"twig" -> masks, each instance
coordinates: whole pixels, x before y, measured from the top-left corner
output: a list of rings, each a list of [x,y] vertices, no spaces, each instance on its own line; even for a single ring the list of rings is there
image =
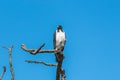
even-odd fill
[[[6,66],[3,66],[3,70],[2,75],[1,74],[0,80],[2,80],[2,78],[3,78],[6,71]]]
[[[56,68],[57,64],[51,64],[41,61],[36,61],[30,60],[26,60],[25,62],[38,64],[42,64],[48,66],[55,66]]]
[[[12,76],[11,80],[14,80],[14,72],[12,64],[12,50],[13,46],[10,46],[10,48],[8,48],[4,46],[2,47],[6,49],[9,51],[9,59],[10,71]]]

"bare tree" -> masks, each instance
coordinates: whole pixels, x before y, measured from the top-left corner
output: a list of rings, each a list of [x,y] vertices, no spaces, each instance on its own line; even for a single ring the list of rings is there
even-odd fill
[[[11,80],[14,80],[14,72],[12,64],[12,50],[13,46],[11,46],[8,48],[4,46],[2,47],[6,49],[7,49],[9,53],[9,61],[10,71],[12,76]]]
[[[42,50],[42,48],[43,48],[45,44],[43,44],[37,49],[27,49],[25,45],[23,44],[22,43],[21,47],[24,51],[28,52],[33,55],[39,54],[40,52],[40,54],[43,53],[53,53],[57,55],[58,57],[58,59],[57,64],[49,64],[45,62],[41,61],[38,61],[26,60],[26,62],[31,63],[39,64],[43,64],[47,66],[53,66],[57,67],[56,74],[56,80],[65,80],[66,76],[65,75],[65,70],[62,69],[62,64],[64,57],[63,53],[59,50]]]
[[[0,80],[2,80],[2,78],[3,78],[6,71],[6,66],[3,66],[3,71],[0,77]]]

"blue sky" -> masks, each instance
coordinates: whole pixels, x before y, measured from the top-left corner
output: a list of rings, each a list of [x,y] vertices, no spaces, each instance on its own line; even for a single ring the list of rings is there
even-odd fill
[[[42,43],[46,43],[44,49],[53,49],[53,33],[56,29],[57,25],[61,24],[67,36],[67,41],[64,52],[65,57],[64,61],[63,66],[66,72],[67,80],[120,80],[120,24],[120,9],[119,0],[1,0],[0,3],[0,47],[1,45],[0,52],[0,74],[2,71],[2,66],[7,66],[7,71],[3,79],[4,80],[9,80],[11,77],[9,70],[8,55],[8,51],[2,48],[2,46],[7,46],[14,45],[13,52],[13,66],[15,73],[15,80],[41,80],[39,79],[48,80],[55,80],[56,71],[54,67],[48,67],[43,65],[29,64],[23,61],[28,60],[33,60],[44,61],[50,63],[55,63],[55,59],[54,54],[45,54],[31,55],[23,51],[19,46],[23,43],[29,48],[38,48]]]

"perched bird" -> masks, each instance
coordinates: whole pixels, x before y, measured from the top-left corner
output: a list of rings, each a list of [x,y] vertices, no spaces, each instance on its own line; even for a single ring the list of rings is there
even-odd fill
[[[66,41],[66,36],[64,31],[63,30],[61,25],[58,25],[57,29],[54,33],[54,40],[53,38],[54,45],[54,49],[57,50],[63,51],[64,49],[64,48]],[[56,52],[55,54],[56,58],[56,61],[58,61],[58,57]]]

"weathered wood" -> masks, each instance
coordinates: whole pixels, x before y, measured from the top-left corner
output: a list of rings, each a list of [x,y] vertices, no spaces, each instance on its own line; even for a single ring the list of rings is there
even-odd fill
[[[30,63],[43,64],[47,66],[56,66],[57,67],[56,72],[56,80],[61,80],[59,79],[64,80],[65,80],[65,70],[62,70],[62,64],[64,57],[63,53],[59,50],[42,50],[42,48],[43,48],[45,44],[41,45],[38,49],[29,49],[23,44],[22,43],[21,47],[24,51],[28,52],[33,55],[39,54],[42,53],[53,53],[58,56],[56,57],[58,58],[57,61],[58,59],[57,64],[58,65],[53,64],[49,64],[42,61],[38,61],[26,60],[26,62]]]

